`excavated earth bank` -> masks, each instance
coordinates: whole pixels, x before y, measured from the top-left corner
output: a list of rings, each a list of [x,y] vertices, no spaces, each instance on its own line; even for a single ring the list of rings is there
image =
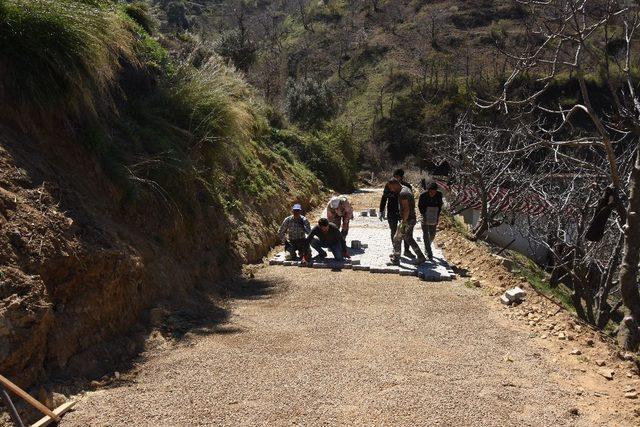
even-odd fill
[[[31,137],[6,125],[0,125],[0,372],[24,387],[30,387],[47,378],[97,378],[116,362],[124,360],[140,351],[143,342],[129,332],[144,319],[149,309],[164,301],[172,301],[175,307],[203,292],[215,291],[217,281],[234,273],[241,263],[260,259],[274,242],[273,224],[285,214],[292,197],[308,206],[316,202],[311,195],[321,193],[317,186],[304,193],[282,176],[282,197],[259,206],[252,205],[250,200],[244,200],[242,215],[231,219],[223,210],[201,195],[201,188],[187,189],[191,212],[180,211],[156,198],[147,197],[125,204],[126,195],[113,185],[97,161],[64,129]]]

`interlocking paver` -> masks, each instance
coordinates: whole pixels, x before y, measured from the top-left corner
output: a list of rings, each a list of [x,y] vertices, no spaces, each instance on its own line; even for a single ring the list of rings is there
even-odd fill
[[[381,221],[375,216],[369,216],[369,211],[362,211],[351,221],[349,234],[346,239],[348,244],[355,240],[360,241],[361,249],[350,250],[351,258],[343,264],[335,262],[330,252],[325,262],[314,262],[313,268],[327,269],[344,268],[381,274],[396,274],[404,276],[415,276],[427,281],[436,281],[451,280],[456,277],[451,268],[444,258],[443,251],[433,244],[432,249],[434,257],[433,263],[428,261],[420,266],[416,266],[411,259],[402,256],[400,266],[387,266],[392,249],[389,227],[386,221]],[[299,265],[299,262],[285,261],[285,252],[281,252],[273,259],[269,261],[270,265]],[[414,235],[421,234],[419,223],[414,230]],[[417,236],[416,240],[422,245],[421,238]],[[315,249],[312,255],[316,255]]]

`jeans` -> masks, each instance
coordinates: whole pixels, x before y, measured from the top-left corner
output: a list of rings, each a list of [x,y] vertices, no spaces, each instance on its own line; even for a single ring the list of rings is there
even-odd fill
[[[299,254],[299,257],[302,258],[308,255],[309,250],[306,239],[295,239],[287,242],[286,247],[287,252],[291,255],[292,258],[296,258],[296,250]]]
[[[391,234],[391,241],[393,242],[395,236],[397,231],[399,221],[401,221],[397,218],[389,217],[387,219],[390,228]],[[409,252],[409,247],[405,242],[405,252]]]
[[[341,217],[335,217],[331,222],[335,225],[340,229],[341,227],[343,218]],[[344,238],[346,238],[348,234],[348,228],[345,229],[344,226],[341,230],[341,233]]]
[[[414,250],[418,258],[424,258],[424,255],[418,244],[415,240],[413,236],[413,231],[416,224],[416,219],[409,219],[406,223],[404,233],[401,232],[399,227],[394,237],[393,242],[394,253],[393,256],[396,259],[400,259],[402,243],[404,240],[405,248],[410,247]]]
[[[425,248],[429,258],[433,258],[433,252],[432,254],[431,244],[435,238],[437,230],[437,225],[429,225],[423,222],[422,223],[423,238],[424,240]]]
[[[323,248],[328,248],[332,253],[336,261],[343,261],[343,248],[341,242],[331,245],[327,244],[315,237],[311,243],[311,247],[315,249],[321,257],[325,257],[327,254]]]

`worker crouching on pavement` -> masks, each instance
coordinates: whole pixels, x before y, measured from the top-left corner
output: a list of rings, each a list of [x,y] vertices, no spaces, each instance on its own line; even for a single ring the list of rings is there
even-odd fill
[[[313,259],[318,260],[323,260],[326,258],[327,254],[323,248],[328,248],[332,253],[336,261],[344,261],[344,258],[349,258],[346,242],[344,237],[336,225],[332,223],[330,223],[328,219],[323,218],[319,220],[318,225],[313,228],[307,239],[307,243],[318,252],[318,256]]]
[[[350,220],[354,218],[353,209],[347,197],[343,195],[332,197],[327,206],[325,217],[332,223],[341,230],[342,235],[345,239],[348,234]]]
[[[280,241],[284,243],[287,254],[287,258],[291,260],[296,260],[301,258],[304,261],[309,261],[310,257],[310,252],[306,236],[311,232],[310,222],[302,215],[302,208],[300,204],[295,204],[292,208],[292,214],[285,219],[280,227],[279,234]]]
[[[399,265],[400,263],[402,242],[414,250],[417,256],[416,265],[424,264],[426,259],[420,247],[413,237],[413,230],[416,224],[417,220],[415,205],[415,198],[411,189],[402,185],[400,181],[393,177],[387,184],[388,189],[394,193],[398,199],[400,216],[400,222],[395,236],[393,240],[393,252],[390,256],[391,260],[390,265]]]

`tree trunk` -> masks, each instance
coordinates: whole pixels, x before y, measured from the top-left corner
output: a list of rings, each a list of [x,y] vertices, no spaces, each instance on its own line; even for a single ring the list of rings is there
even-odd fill
[[[473,231],[471,240],[474,241],[478,240],[483,237],[489,228],[489,219],[488,194],[483,185],[478,185],[481,189],[481,214],[478,223]]]
[[[629,315],[621,325],[621,344],[628,350],[637,351],[640,338],[638,328],[640,321],[640,292],[638,288],[638,277],[640,258],[640,150],[638,150],[635,164],[630,179],[630,197],[627,217],[624,229],[625,239],[625,244],[619,278],[623,303],[629,311]]]

